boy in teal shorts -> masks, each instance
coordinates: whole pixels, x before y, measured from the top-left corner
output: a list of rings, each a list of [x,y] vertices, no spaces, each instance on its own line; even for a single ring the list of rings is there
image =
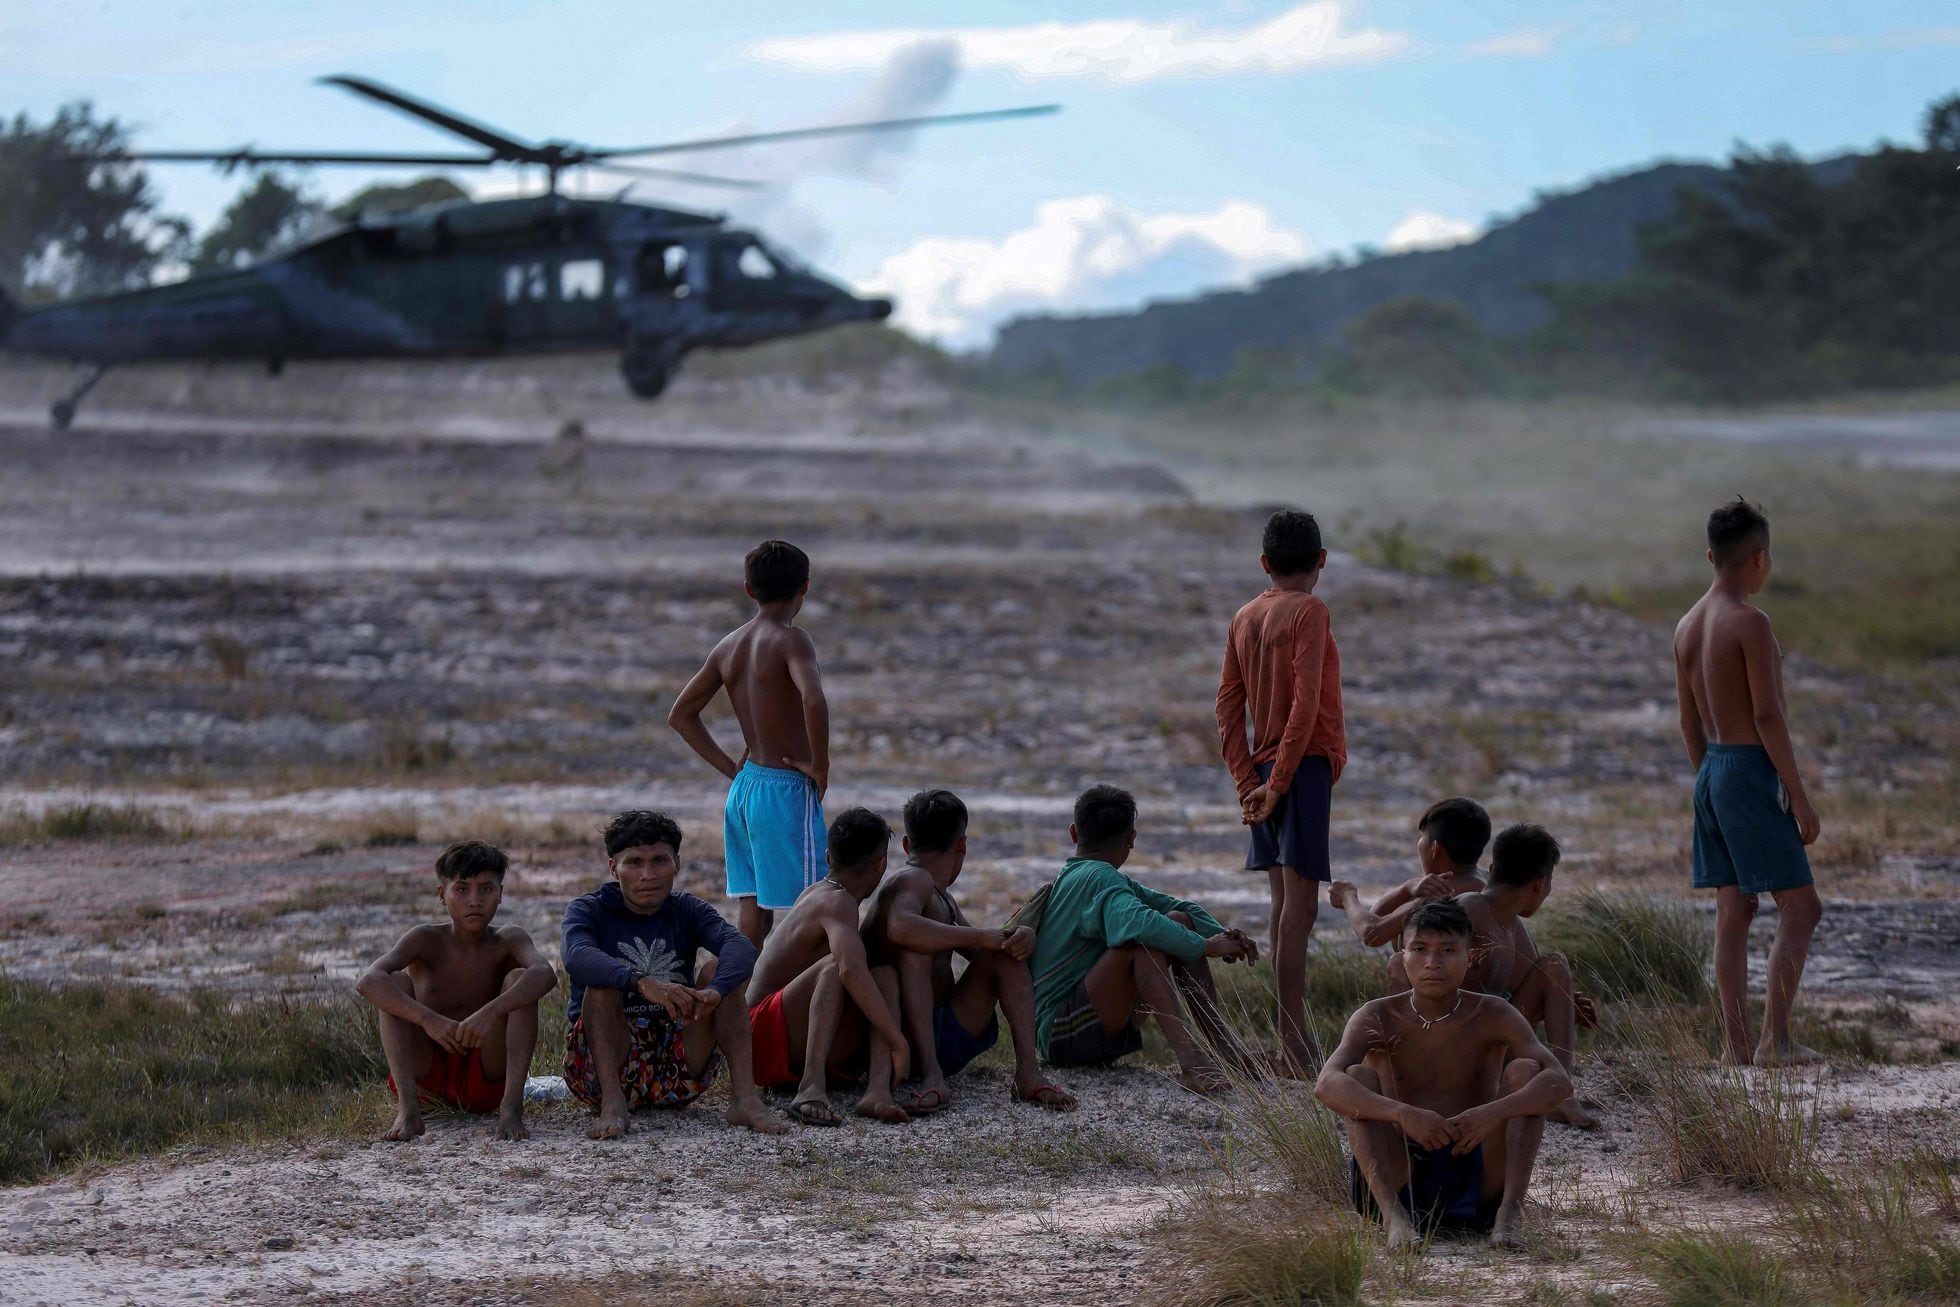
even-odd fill
[[[1769,523],[1760,508],[1739,498],[1710,514],[1707,530],[1713,584],[1675,628],[1674,651],[1681,729],[1690,762],[1696,768],[1692,886],[1717,890],[1715,969],[1729,1063],[1773,1065],[1822,1060],[1819,1054],[1795,1042],[1790,1033],[1791,1013],[1811,938],[1822,913],[1806,851],[1821,829],[1796,764],[1781,676],[1781,653],[1766,615],[1747,601],[1767,583],[1771,568]],[[1752,1044],[1746,1007],[1748,932],[1761,893],[1772,894],[1781,914],[1769,964],[1761,1042]]]
[[[768,539],[746,555],[744,591],[757,605],[756,616],[721,640],[675,701],[667,721],[698,754],[732,782],[725,806],[724,835],[728,895],[738,901],[740,930],[760,949],[777,911],[792,907],[803,890],[824,877],[827,836],[822,804],[828,777],[828,712],[812,640],[793,623],[807,596],[810,570],[806,553],[786,541]],[[725,688],[747,747],[740,762],[728,756],[700,719],[705,707]]]

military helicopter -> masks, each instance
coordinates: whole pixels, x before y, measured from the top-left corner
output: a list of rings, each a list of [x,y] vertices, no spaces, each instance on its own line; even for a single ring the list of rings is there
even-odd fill
[[[593,147],[559,140],[533,144],[367,79],[342,75],[321,79],[458,135],[488,151],[480,154],[131,150],[103,161],[210,162],[229,169],[284,164],[398,165],[428,167],[542,166],[547,181],[544,195],[482,202],[462,200],[353,222],[250,267],[199,275],[175,283],[23,310],[0,296],[0,350],[69,359],[83,368],[76,385],[50,407],[53,426],[66,430],[83,398],[113,365],[164,359],[253,359],[276,376],[290,359],[424,358],[620,348],[623,380],[634,395],[651,400],[665,389],[685,355],[694,349],[737,347],[890,315],[890,300],[859,298],[749,231],[728,226],[724,216],[624,201],[576,198],[560,194],[560,175],[576,168],[736,189],[757,187],[754,181],[617,161],[787,141],[1032,116],[1056,112],[1053,105],[827,125],[622,148]]]

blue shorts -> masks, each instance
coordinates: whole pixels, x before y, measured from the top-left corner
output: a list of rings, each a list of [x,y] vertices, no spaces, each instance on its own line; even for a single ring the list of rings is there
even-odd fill
[[[825,876],[826,823],[814,783],[802,772],[744,762],[730,786],[724,810],[724,840],[728,895],[732,898],[755,897],[760,908],[774,910],[791,908],[802,891]]]
[[[1289,790],[1282,796],[1274,815],[1265,822],[1251,828],[1250,845],[1245,864],[1247,869],[1260,870],[1283,864],[1307,880],[1330,882],[1329,831],[1333,777],[1330,760],[1321,755],[1309,755],[1301,760]],[[1257,764],[1257,772],[1262,782],[1270,777],[1273,763]]]
[[[1709,744],[1694,786],[1693,888],[1706,889],[1734,886],[1751,895],[1810,886],[1814,879],[1785,788],[1765,749],[1759,745]]]
[[[934,1013],[934,1031],[935,1053],[943,1075],[953,1075],[995,1045],[999,1034],[998,1016],[991,1014],[985,1031],[978,1035],[968,1032],[954,1014],[951,1003],[936,1006]]]

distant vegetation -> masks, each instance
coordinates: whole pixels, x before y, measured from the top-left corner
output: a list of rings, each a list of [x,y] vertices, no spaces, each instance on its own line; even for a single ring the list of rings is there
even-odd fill
[[[1922,145],[1811,164],[1784,149],[1738,151],[1725,169],[1667,164],[1555,196],[1466,246],[1340,263],[1273,277],[1256,288],[1094,318],[1021,320],[1004,327],[992,365],[1015,384],[1110,401],[1148,404],[1267,393],[1299,394],[1333,407],[1359,397],[1584,396],[1749,403],[1842,391],[1945,383],[1960,375],[1960,96],[1928,109]]]

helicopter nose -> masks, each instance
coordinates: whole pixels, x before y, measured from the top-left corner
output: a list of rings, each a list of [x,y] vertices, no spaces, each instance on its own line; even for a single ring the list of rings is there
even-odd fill
[[[881,298],[863,301],[870,321],[883,321],[889,318],[893,308],[892,300]]]

